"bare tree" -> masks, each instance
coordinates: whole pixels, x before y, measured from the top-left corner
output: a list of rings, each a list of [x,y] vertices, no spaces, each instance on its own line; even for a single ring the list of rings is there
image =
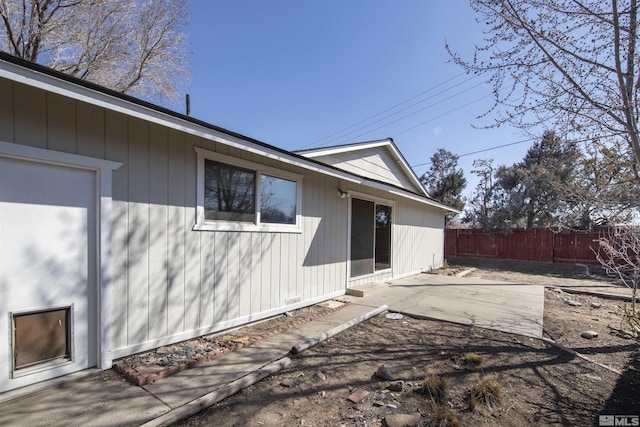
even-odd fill
[[[508,123],[526,131],[534,129],[538,125],[559,130],[566,137],[576,134],[604,141],[610,138],[624,138],[632,150],[636,165],[640,164],[640,154],[638,85],[639,57],[637,47],[638,35],[637,31],[638,11],[637,0],[470,0],[481,21],[486,25],[484,42],[477,46],[473,60],[466,60],[446,46],[455,61],[469,72],[488,75],[493,86],[494,106],[489,113],[496,112],[494,126]]]
[[[494,183],[496,168],[493,164],[494,159],[478,159],[473,162],[474,169],[470,172],[480,179],[474,190],[472,197],[468,200],[463,221],[470,224],[475,227],[479,227],[485,230],[490,230],[494,228],[491,222],[495,210],[493,204],[495,200],[494,193],[496,189]]]
[[[632,329],[632,331],[636,337],[640,334],[640,316],[637,309],[636,304],[638,285],[640,281],[640,226],[636,225],[614,226],[606,232],[602,234],[598,240],[599,248],[596,253],[596,258],[610,276],[618,277],[628,288],[632,289],[632,307],[631,311],[623,310],[623,319]]]
[[[0,49],[27,60],[37,62],[76,77],[99,84],[120,92],[152,99],[175,101],[181,97],[181,88],[189,78],[186,28],[189,16],[185,0],[0,0],[0,18],[3,30],[0,34]]]

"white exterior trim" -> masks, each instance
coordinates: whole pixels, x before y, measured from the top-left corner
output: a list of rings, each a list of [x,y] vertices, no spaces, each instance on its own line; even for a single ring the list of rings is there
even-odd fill
[[[459,211],[416,194],[398,189],[392,186],[366,179],[338,169],[322,165],[311,161],[307,162],[295,155],[289,155],[279,150],[265,146],[201,125],[143,105],[41,73],[25,67],[0,60],[0,77],[29,86],[38,88],[83,102],[134,117],[188,134],[219,143],[292,165],[347,181],[386,191],[450,212],[459,213]],[[384,140],[367,144],[371,146],[378,146],[389,145],[402,166],[412,171],[390,141]],[[408,175],[423,189],[416,176],[412,172]],[[358,149],[362,145],[352,144],[351,150]],[[300,154],[307,157],[312,157],[308,154]]]
[[[339,146],[324,148],[309,150],[303,150],[299,152],[301,154],[306,157],[311,158],[319,157],[329,155],[361,150],[383,146],[389,145],[389,138],[384,140],[368,142],[357,144],[347,144]]]
[[[111,288],[112,267],[111,262],[111,231],[112,223],[111,218],[112,196],[112,172],[120,167],[122,163],[78,155],[27,146],[0,141],[0,156],[19,159],[67,166],[95,171],[97,180],[96,197],[97,212],[96,237],[97,276],[96,281],[98,288],[96,293],[98,306],[97,321],[99,326],[98,335],[98,367],[102,369],[109,369],[113,363],[109,353],[111,348],[111,335],[110,324],[112,303]]]
[[[211,151],[202,149],[198,147],[194,147],[197,154],[197,175],[196,222],[192,230],[205,231],[236,231],[259,232],[302,233],[302,187],[303,175],[294,173]],[[234,166],[255,171],[257,175],[256,200],[256,223],[252,224],[228,221],[209,221],[205,220],[204,199],[204,160],[207,159]],[[260,183],[260,176],[263,174],[285,179],[296,182],[296,224],[276,224],[260,222],[260,192],[258,187]]]
[[[307,162],[294,156],[290,156],[278,150],[259,145],[231,135],[171,115],[139,104],[98,91],[94,90],[23,67],[0,60],[0,76],[25,85],[38,88],[83,102],[150,122],[202,138],[300,167],[357,183],[362,182],[350,174],[336,169],[326,168],[321,165]]]
[[[375,270],[371,273],[354,277],[351,277],[351,246],[352,212],[352,199],[355,198],[372,202],[378,204],[391,207],[392,211],[391,236],[390,246],[393,246],[393,242],[396,224],[396,217],[397,213],[396,208],[396,201],[375,196],[355,191],[347,191],[348,201],[347,235],[347,248],[346,267],[347,271],[346,280],[346,287],[349,288],[351,283],[354,281],[386,274],[393,274],[394,267],[392,258],[390,259],[391,267],[386,269],[375,271]]]
[[[353,144],[347,144],[342,146],[338,146],[305,151],[301,151],[300,154],[309,158],[313,158],[342,153],[358,151],[378,147],[386,147],[391,151],[392,155],[401,168],[410,179],[422,192],[427,197],[428,193],[410,166],[406,161],[390,138],[382,140]]]

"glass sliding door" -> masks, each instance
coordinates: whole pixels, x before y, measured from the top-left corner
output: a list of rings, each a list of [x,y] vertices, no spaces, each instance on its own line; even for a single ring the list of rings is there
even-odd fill
[[[375,230],[375,270],[377,271],[391,268],[391,207],[383,205],[376,205],[375,220],[376,229]]]
[[[353,198],[352,203],[351,236],[351,276],[353,277],[372,273],[374,266],[374,203],[372,202]]]
[[[351,277],[360,276],[391,268],[391,241],[392,207],[360,199],[352,198],[351,231]]]

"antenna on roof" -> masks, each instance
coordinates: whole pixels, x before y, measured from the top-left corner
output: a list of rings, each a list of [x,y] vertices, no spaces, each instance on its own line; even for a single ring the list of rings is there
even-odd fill
[[[190,100],[190,95],[188,94],[186,94],[186,115],[189,116],[191,111]]]

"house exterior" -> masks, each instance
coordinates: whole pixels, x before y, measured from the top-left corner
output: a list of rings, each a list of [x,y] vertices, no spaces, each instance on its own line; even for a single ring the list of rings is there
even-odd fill
[[[110,369],[114,359],[254,321],[345,294],[348,287],[409,275],[440,266],[443,261],[444,212],[455,211],[430,199],[391,139],[294,153],[0,53],[0,312],[6,321],[0,322],[0,393],[90,368]]]

